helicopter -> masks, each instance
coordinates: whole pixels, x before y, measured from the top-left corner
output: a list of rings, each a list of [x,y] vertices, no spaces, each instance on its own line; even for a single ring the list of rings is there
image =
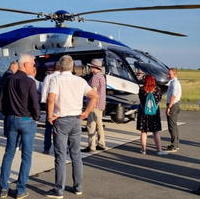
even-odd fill
[[[36,18],[0,25],[0,29],[11,27],[18,25],[26,24],[49,20],[55,23],[55,27],[41,27],[27,26],[0,34],[0,74],[3,74],[7,69],[11,61],[15,61],[19,59],[20,54],[27,53],[35,56],[37,67],[37,74],[36,79],[43,81],[46,73],[59,59],[62,56],[67,54],[72,56],[74,63],[73,73],[88,80],[90,73],[90,69],[88,65],[93,58],[97,58],[102,60],[104,66],[103,70],[106,80],[106,108],[105,115],[109,115],[114,122],[123,123],[135,119],[139,102],[138,96],[139,88],[145,74],[150,74],[154,76],[160,87],[164,88],[168,81],[167,75],[169,67],[153,56],[150,53],[131,48],[125,44],[106,36],[86,31],[76,28],[65,27],[64,22],[71,22],[75,21],[82,22],[89,22],[104,23],[140,29],[173,36],[186,37],[187,35],[180,33],[134,25],[102,20],[88,19],[82,16],[100,13],[113,12],[132,11],[178,9],[199,9],[200,5],[172,5],[168,6],[161,6],[143,7],[125,8],[98,10],[76,13],[77,14],[70,13],[64,10],[59,10],[54,13],[32,12],[32,11],[4,8],[0,8],[1,12],[10,12],[36,16]]]

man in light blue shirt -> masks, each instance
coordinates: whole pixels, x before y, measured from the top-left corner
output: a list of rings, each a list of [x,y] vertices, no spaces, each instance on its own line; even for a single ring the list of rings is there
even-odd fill
[[[182,92],[181,85],[178,79],[177,78],[177,69],[173,68],[170,68],[168,74],[170,80],[167,92],[167,102],[166,113],[168,125],[168,129],[171,137],[171,145],[168,146],[167,149],[168,152],[176,152],[179,148],[179,135],[177,123],[178,115],[180,111],[180,107],[179,103],[181,98]]]

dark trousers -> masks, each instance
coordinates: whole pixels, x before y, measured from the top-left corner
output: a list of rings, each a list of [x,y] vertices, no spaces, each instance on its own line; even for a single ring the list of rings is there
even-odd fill
[[[178,118],[178,114],[180,113],[180,108],[179,103],[176,103],[171,107],[169,116],[167,115],[168,128],[171,138],[171,144],[176,148],[178,148],[179,142],[179,134],[177,122]]]
[[[44,137],[44,151],[49,151],[51,147],[52,143],[52,139],[53,125],[51,124],[46,120],[45,132]]]

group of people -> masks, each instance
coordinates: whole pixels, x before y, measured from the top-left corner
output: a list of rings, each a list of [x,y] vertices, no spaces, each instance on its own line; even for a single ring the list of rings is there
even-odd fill
[[[55,161],[55,187],[47,192],[46,196],[52,198],[63,198],[63,193],[65,188],[66,168],[65,164],[67,153],[71,156],[72,164],[73,189],[75,194],[82,195],[82,185],[83,169],[80,146],[81,136],[81,120],[88,118],[88,145],[86,152],[98,150],[104,150],[106,146],[103,126],[102,121],[103,110],[105,109],[105,99],[106,95],[105,88],[105,79],[102,70],[102,61],[99,59],[92,59],[90,66],[93,75],[89,83],[82,78],[77,76],[72,73],[74,64],[72,57],[67,55],[61,57],[55,66],[55,72],[45,78],[42,89],[36,87],[38,82],[35,78],[36,70],[34,56],[28,54],[24,54],[19,57],[18,62],[11,63],[9,69],[4,75],[2,80],[3,84],[2,107],[2,112],[5,116],[4,123],[4,133],[7,138],[7,142],[1,168],[0,181],[0,198],[6,198],[8,195],[9,186],[8,182],[11,171],[12,163],[20,137],[21,141],[21,147],[22,157],[20,169],[16,187],[16,199],[22,199],[29,195],[26,190],[26,186],[28,179],[31,166],[34,136],[36,132],[36,122],[40,116],[40,102],[46,103],[46,108],[47,112],[44,145],[44,153],[49,153],[51,145],[51,134],[53,131],[53,137]],[[82,108],[84,95],[87,99],[86,107]]]
[[[162,149],[161,144],[160,134],[161,128],[161,120],[159,104],[162,98],[162,91],[156,83],[156,81],[154,77],[150,75],[145,76],[144,81],[144,85],[140,87],[139,92],[140,105],[138,110],[137,125],[137,129],[141,131],[141,153],[146,155],[147,137],[147,132],[152,132],[158,155],[165,155],[171,152],[176,152],[179,148],[179,135],[177,123],[178,115],[180,111],[180,101],[182,93],[181,85],[177,77],[177,70],[174,68],[170,68],[168,73],[169,81],[167,92],[166,112],[168,127],[171,139],[171,144],[164,150]],[[151,107],[155,109],[155,111],[151,113],[145,112],[146,105]],[[148,101],[150,93],[154,100]]]
[[[34,56],[26,54],[22,54],[17,62],[11,63],[9,69],[3,78],[2,112],[5,116],[4,123],[4,133],[7,138],[7,142],[1,168],[0,181],[0,198],[7,198],[9,187],[8,180],[10,175],[12,162],[15,154],[19,136],[21,140],[22,159],[16,187],[17,192],[16,198],[21,199],[27,197],[26,185],[28,180],[31,165],[34,136],[36,132],[36,122],[40,116],[40,102],[46,103],[46,109],[47,113],[44,146],[44,153],[48,155],[51,145],[51,136],[53,133],[53,138],[55,161],[55,187],[47,192],[46,196],[50,198],[63,198],[65,188],[66,170],[66,157],[68,152],[72,161],[72,167],[73,189],[75,194],[82,195],[82,189],[83,167],[81,156],[81,152],[93,152],[97,150],[106,150],[104,130],[102,121],[103,113],[106,103],[106,91],[105,78],[102,72],[103,65],[101,59],[93,59],[90,64],[92,76],[89,82],[78,76],[72,74],[74,63],[72,57],[68,55],[63,55],[55,65],[54,72],[44,78],[43,88],[36,87],[37,81],[34,79],[36,72]],[[174,68],[169,68],[169,83],[167,93],[166,113],[169,131],[171,139],[171,144],[163,151],[160,138],[161,125],[161,121],[159,105],[163,94],[154,77],[147,74],[144,80],[144,85],[140,87],[139,93],[140,105],[138,110],[137,125],[137,129],[141,131],[141,153],[146,155],[147,149],[147,132],[153,132],[154,139],[158,155],[165,155],[171,152],[176,152],[179,148],[179,136],[177,124],[178,115],[180,111],[179,105],[182,92],[180,83],[177,77],[177,70]],[[88,146],[84,149],[80,150],[81,132],[81,120],[87,118],[88,140]],[[151,113],[146,110],[146,105],[155,108]],[[84,96],[87,97],[86,107],[83,110],[83,102]],[[42,96],[39,96],[39,89]]]

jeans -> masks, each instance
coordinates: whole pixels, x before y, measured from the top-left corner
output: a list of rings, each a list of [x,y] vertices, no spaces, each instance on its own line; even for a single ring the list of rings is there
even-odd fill
[[[53,128],[52,124],[50,124],[47,120],[46,122],[46,127],[45,125],[46,129],[45,127],[44,142],[44,151],[49,151],[51,147],[52,143],[51,139],[52,135]]]
[[[8,123],[7,130],[7,143],[1,169],[0,184],[0,188],[8,190],[8,182],[11,170],[11,167],[12,163],[16,150],[19,134],[21,138],[22,150],[22,160],[21,162],[19,174],[17,182],[17,194],[21,194],[25,192],[26,186],[26,184],[28,180],[31,164],[32,157],[33,143],[34,137],[36,130],[36,123],[32,118],[28,117],[19,117],[11,115],[10,114],[7,118],[7,125]]]
[[[66,117],[58,118],[55,122],[53,126],[53,139],[54,143],[55,163],[55,186],[57,191],[62,195],[65,188],[66,172],[66,161],[67,149],[69,152],[69,154],[72,161],[72,168],[73,188],[77,191],[81,191],[82,187],[83,166],[82,162],[80,149],[81,133],[80,119],[76,116],[68,116]]]
[[[178,113],[179,115],[180,111],[179,103],[175,103],[171,108],[169,117],[167,114],[168,129],[171,137],[171,144],[174,146],[172,147],[178,148],[179,146],[179,134],[177,122],[178,118]]]

